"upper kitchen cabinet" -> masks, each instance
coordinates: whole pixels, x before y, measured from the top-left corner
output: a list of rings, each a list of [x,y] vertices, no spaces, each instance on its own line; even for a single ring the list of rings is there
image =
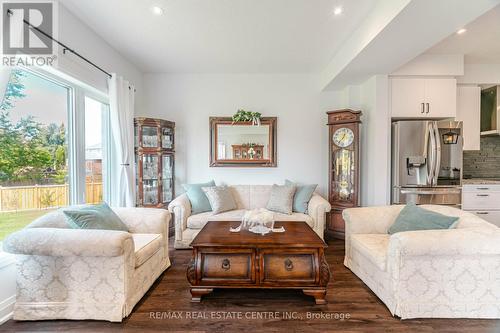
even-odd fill
[[[457,91],[457,111],[456,120],[463,121],[463,126],[464,150],[480,150],[480,129],[481,88],[478,86],[458,86]]]
[[[456,84],[456,79],[444,78],[425,78],[403,78],[393,77],[391,80],[391,109],[393,118],[452,118],[456,116],[457,89]]]

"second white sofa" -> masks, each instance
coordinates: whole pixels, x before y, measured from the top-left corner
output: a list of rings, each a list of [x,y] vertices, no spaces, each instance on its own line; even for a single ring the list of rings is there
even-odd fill
[[[270,196],[272,185],[237,185],[230,187],[233,196],[237,204],[238,209],[215,215],[211,212],[207,212],[195,215],[191,215],[191,204],[186,194],[181,195],[171,202],[168,208],[170,212],[174,214],[175,228],[175,240],[174,247],[177,249],[189,248],[190,243],[208,221],[240,221],[245,211],[260,208],[266,208]],[[309,203],[307,213],[308,214],[294,213],[290,215],[275,213],[275,221],[302,221],[308,223],[315,232],[322,238],[324,233],[326,214],[331,208],[330,203],[318,194],[314,193]]]
[[[472,214],[452,207],[429,205],[420,206],[426,209],[446,215],[460,217],[454,229],[413,231],[401,232],[391,235],[387,232],[404,206],[396,206],[356,208],[344,210],[343,216],[346,222],[345,255],[344,264],[366,284],[385,304],[392,314],[403,319],[416,318],[500,318],[500,229]]]

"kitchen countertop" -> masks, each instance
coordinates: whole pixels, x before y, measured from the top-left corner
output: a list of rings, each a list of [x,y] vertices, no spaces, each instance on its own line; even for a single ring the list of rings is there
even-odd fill
[[[462,182],[463,185],[473,185],[496,184],[500,184],[500,179],[498,178],[472,178],[470,179],[463,179]]]

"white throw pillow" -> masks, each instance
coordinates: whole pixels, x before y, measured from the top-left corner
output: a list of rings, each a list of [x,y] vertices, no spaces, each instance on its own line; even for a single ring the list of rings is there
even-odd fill
[[[296,191],[296,185],[276,185],[276,184],[272,186],[270,198],[267,205],[268,210],[276,212],[290,215],[292,214],[293,204],[294,195]]]
[[[209,201],[213,212],[213,214],[217,214],[228,211],[237,209],[237,205],[228,186],[213,186],[211,187],[201,187]]]

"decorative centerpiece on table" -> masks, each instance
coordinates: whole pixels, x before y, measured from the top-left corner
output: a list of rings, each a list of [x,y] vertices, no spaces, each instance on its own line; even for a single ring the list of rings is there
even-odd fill
[[[271,232],[284,232],[285,230],[283,227],[279,228],[274,228],[274,214],[268,210],[263,208],[258,209],[246,211],[242,218],[241,224],[236,228],[231,228],[230,231],[233,232],[239,232],[243,230],[247,230],[254,233],[263,235],[267,234]]]
[[[261,113],[257,112],[247,111],[240,109],[232,116],[233,123],[244,122],[252,122],[252,125],[256,126],[260,126],[261,122],[261,117],[262,117]]]

